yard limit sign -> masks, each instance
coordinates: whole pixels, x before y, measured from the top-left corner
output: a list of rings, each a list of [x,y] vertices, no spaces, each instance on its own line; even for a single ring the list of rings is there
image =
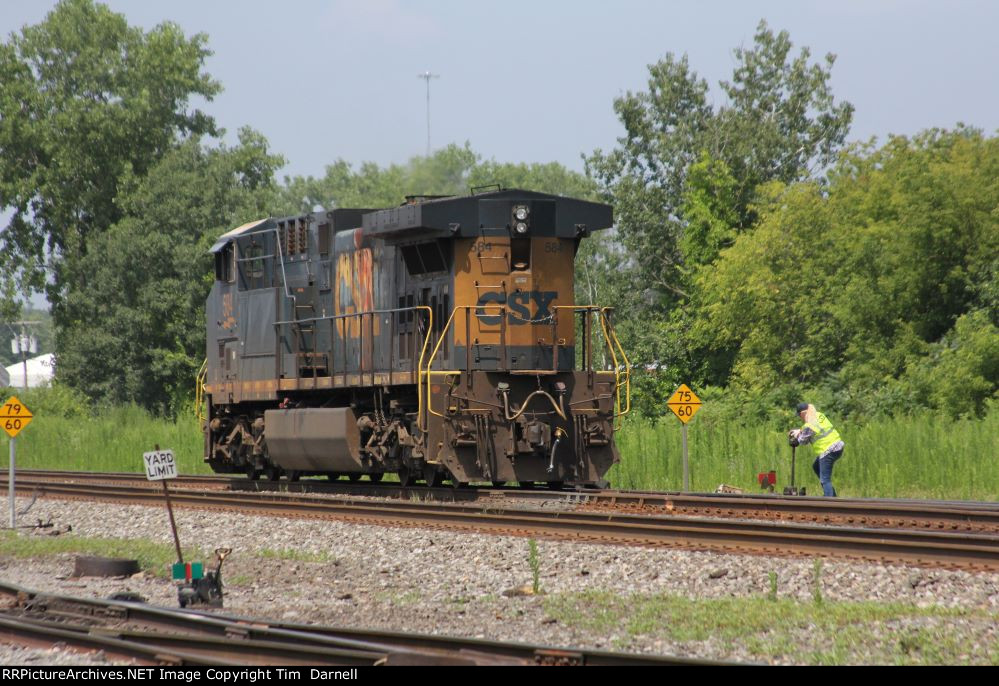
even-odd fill
[[[32,420],[33,416],[27,407],[23,405],[16,396],[11,396],[0,409],[0,424],[10,437],[9,490],[10,520],[10,526],[12,530],[16,528],[15,488],[16,438],[22,429]]]
[[[682,423],[683,474],[683,491],[689,491],[689,466],[688,457],[687,424],[699,410],[702,404],[700,400],[692,390],[685,384],[681,384],[667,402],[669,409],[679,418]]]

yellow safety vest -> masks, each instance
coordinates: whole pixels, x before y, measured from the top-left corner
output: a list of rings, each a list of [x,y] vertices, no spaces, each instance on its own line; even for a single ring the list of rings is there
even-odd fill
[[[842,439],[824,414],[820,413],[816,413],[816,424],[806,424],[804,428],[808,428],[814,433],[814,437],[811,443],[816,456],[820,456],[831,446]]]

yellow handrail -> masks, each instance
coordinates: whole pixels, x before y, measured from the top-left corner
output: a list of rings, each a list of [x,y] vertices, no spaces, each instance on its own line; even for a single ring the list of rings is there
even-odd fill
[[[207,357],[200,367],[196,377],[195,400],[194,410],[196,418],[203,422],[206,418],[204,412],[203,404],[204,398],[204,384],[207,373]]]
[[[444,370],[432,371],[431,367],[436,356],[459,309],[464,309],[468,318],[468,310],[474,307],[478,309],[500,309],[503,313],[507,308],[503,305],[456,305],[452,310],[452,312],[427,362],[425,371],[427,382],[427,408],[428,412],[440,417],[444,417],[444,415],[433,410],[430,397],[431,395],[431,379],[433,374],[441,375],[454,374],[461,374],[460,370]],[[421,366],[421,376],[424,373]],[[420,431],[426,431],[422,426]],[[470,341],[466,341],[467,346]]]
[[[606,314],[613,308],[593,305],[556,305],[552,309],[570,309],[574,311],[583,311],[598,312],[605,343],[611,355],[614,366],[616,403],[615,418],[629,414],[631,407],[630,384],[630,364]],[[460,374],[462,370],[431,370],[432,365],[443,343],[459,309],[464,309],[467,317],[470,309],[498,309],[505,312],[505,305],[494,305],[479,304],[475,305],[455,305],[429,357],[425,358],[426,341],[420,359],[419,367],[420,371],[418,398],[419,407],[418,426],[423,433],[427,431],[428,423],[422,423],[425,417],[429,421],[429,413],[442,418],[445,415],[434,410],[431,402],[432,386],[432,375]],[[621,389],[625,391],[624,408],[622,411]],[[426,391],[424,396],[422,387],[424,374],[426,378]],[[618,352],[623,362],[623,383],[621,366],[618,361]],[[426,409],[428,414],[424,413],[422,400],[426,396]]]
[[[604,328],[604,333],[609,347],[612,339],[624,362],[625,389],[626,405],[624,411],[620,411],[620,376],[616,361],[616,356],[612,355],[615,361],[615,373],[618,398],[618,408],[617,417],[623,416],[629,413],[631,408],[630,383],[630,364],[610,321],[606,316],[606,312],[610,311],[613,308],[605,307],[601,309],[601,321]],[[608,329],[610,336],[608,338]],[[621,428],[620,424],[617,429]]]

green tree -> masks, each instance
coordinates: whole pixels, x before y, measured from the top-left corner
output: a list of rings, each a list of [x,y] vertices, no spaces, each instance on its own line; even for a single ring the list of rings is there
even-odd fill
[[[466,194],[474,187],[496,184],[509,188],[521,188],[582,198],[596,198],[596,184],[584,175],[570,170],[558,163],[502,163],[491,160],[483,161],[467,142],[462,146],[453,143],[435,151],[430,157],[414,157],[404,164],[392,164],[384,168],[372,162],[364,162],[355,170],[351,164],[341,159],[326,167],[326,174],[320,179],[299,176],[285,179],[285,190],[282,195],[281,211],[290,214],[312,211],[316,207],[328,208],[337,207],[378,208],[395,206],[401,203],[406,195],[453,195]]]
[[[79,261],[80,269],[89,275],[87,288],[71,289],[65,298],[58,360],[59,378],[94,398],[111,404],[133,402],[158,413],[175,414],[191,396],[197,369],[205,355],[204,303],[212,283],[212,264],[208,249],[221,233],[247,221],[267,216],[279,197],[274,175],[284,160],[268,152],[266,140],[259,134],[244,128],[235,147],[208,148],[195,137],[167,153],[146,175],[123,178],[118,202],[125,216],[106,232],[92,238],[90,252]]]
[[[733,392],[787,399],[806,389],[840,414],[864,415],[903,412],[926,406],[956,416],[981,414],[999,387],[999,332],[989,300],[999,248],[999,140],[965,127],[951,132],[932,130],[911,138],[893,137],[883,147],[855,146],[832,171],[826,188],[816,183],[770,184],[760,196],[758,227],[738,237],[711,266],[698,272],[692,343],[707,358],[730,360],[730,369],[717,369],[718,382],[730,380]]]
[[[775,33],[761,20],[751,48],[734,50],[736,64],[731,80],[718,84],[727,101],[721,107],[710,104],[708,83],[693,70],[686,56],[667,55],[649,68],[648,90],[628,93],[616,99],[613,106],[626,132],[611,152],[597,150],[586,159],[587,170],[599,183],[602,194],[615,205],[619,241],[629,258],[623,266],[631,279],[613,298],[634,326],[624,327],[626,344],[654,378],[636,380],[637,387],[654,395],[643,405],[659,415],[661,396],[679,380],[696,383],[725,384],[734,359],[732,349],[718,347],[707,357],[692,338],[695,322],[691,314],[678,309],[697,299],[697,273],[715,262],[721,252],[758,222],[756,195],[770,182],[790,183],[813,178],[835,159],[852,122],[852,105],[835,101],[828,81],[835,58],[828,54],[821,63],[813,63],[808,47],[795,54],[787,31]]]
[[[1,239],[0,268],[6,275],[15,275],[33,291],[47,290],[57,325],[63,317],[60,302],[69,289],[86,286],[87,275],[76,268],[76,261],[86,256],[91,241],[124,216],[116,200],[122,179],[140,177],[173,147],[179,136],[216,133],[213,119],[188,105],[194,95],[210,100],[221,87],[201,70],[209,53],[202,33],[187,39],[177,25],[165,22],[148,32],[129,26],[124,17],[90,0],[62,0],[39,25],[27,27],[0,46],[0,207],[13,213]]]

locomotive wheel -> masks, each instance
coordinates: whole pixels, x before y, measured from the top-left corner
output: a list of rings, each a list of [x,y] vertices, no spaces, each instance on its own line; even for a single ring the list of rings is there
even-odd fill
[[[535,483],[532,481],[526,481],[522,482],[518,482],[521,489],[528,490],[533,490],[535,487]]]
[[[287,473],[287,477],[290,482],[296,482],[300,480],[301,476],[301,472],[298,470],[292,470]]]
[[[383,472],[373,473],[369,474],[369,480],[373,483],[378,483],[382,481],[384,474]]]
[[[408,487],[413,485],[414,477],[411,470],[408,466],[404,465],[399,468],[397,473],[401,487]]]
[[[348,476],[348,480],[353,483],[359,481],[362,475],[361,473],[350,473],[346,476]]]
[[[331,481],[335,481],[339,480],[341,476],[339,473],[335,472],[327,472],[326,475],[328,480]]]
[[[252,464],[248,464],[245,469],[245,473],[247,478],[251,480],[258,480],[261,475],[261,470],[257,468]]]
[[[280,479],[282,471],[279,467],[275,466],[270,466],[265,469],[264,473],[268,480],[273,481],[277,481]]]
[[[425,464],[423,471],[423,475],[427,486],[433,488],[439,487],[443,481],[443,475],[434,464]]]
[[[495,480],[491,482],[493,487],[496,488],[500,488],[504,487],[507,483],[506,481],[501,481]]]

